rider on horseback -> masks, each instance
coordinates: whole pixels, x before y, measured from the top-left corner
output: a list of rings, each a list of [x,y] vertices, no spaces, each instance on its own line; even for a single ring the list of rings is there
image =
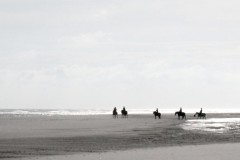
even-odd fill
[[[117,111],[116,107],[114,107],[113,113],[116,113]]]
[[[156,113],[160,113],[158,111],[158,107],[156,110]]]
[[[124,106],[123,109],[124,113],[126,110]]]

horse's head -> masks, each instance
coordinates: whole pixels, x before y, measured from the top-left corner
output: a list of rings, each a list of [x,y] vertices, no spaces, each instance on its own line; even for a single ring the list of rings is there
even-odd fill
[[[198,113],[196,112],[194,115],[194,117],[196,117]]]

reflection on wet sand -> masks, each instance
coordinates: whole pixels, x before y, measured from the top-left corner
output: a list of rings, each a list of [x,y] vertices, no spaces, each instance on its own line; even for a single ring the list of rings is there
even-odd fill
[[[188,120],[183,124],[181,126],[183,129],[188,130],[197,130],[213,132],[222,133],[231,131],[233,132],[240,133],[240,118],[210,118],[212,119],[202,120]]]

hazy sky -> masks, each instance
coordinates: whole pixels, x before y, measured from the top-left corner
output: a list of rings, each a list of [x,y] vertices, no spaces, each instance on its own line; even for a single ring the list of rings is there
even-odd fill
[[[0,0],[0,108],[70,108],[74,109],[89,108],[109,108],[126,105],[130,108],[149,108],[158,106],[159,108],[200,107],[210,108],[215,107],[240,107],[240,0],[234,0],[155,0],[37,0]]]

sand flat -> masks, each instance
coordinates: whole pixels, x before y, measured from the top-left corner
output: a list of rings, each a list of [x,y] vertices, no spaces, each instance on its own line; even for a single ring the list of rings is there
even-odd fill
[[[65,156],[82,155],[98,155],[106,152],[113,153],[120,151],[127,152],[136,149],[151,150],[155,148],[162,147],[162,149],[166,147],[175,146],[214,144],[233,143],[240,142],[240,136],[231,133],[231,132],[222,134],[197,131],[185,130],[180,127],[185,121],[183,120],[179,120],[171,114],[162,115],[164,118],[155,120],[152,115],[130,115],[128,119],[119,118],[114,120],[111,115],[93,116],[31,116],[27,117],[21,116],[14,117],[4,116],[0,117],[0,158],[24,158],[22,159],[35,157],[39,158],[47,156],[50,157],[57,155]],[[239,117],[239,115],[223,114],[224,115],[217,114],[219,115],[209,115],[209,117],[216,117],[220,118],[233,117]],[[189,120],[194,117],[188,116]]]
[[[125,151],[114,151],[103,153],[87,153],[67,155],[54,156],[40,157],[23,158],[20,160],[67,160],[65,159],[72,160],[98,160],[102,159],[103,160],[113,160],[111,159],[118,160],[126,159],[139,160],[157,160],[161,159],[168,160],[177,160],[181,159],[188,160],[203,160],[201,159],[208,160],[239,160],[240,154],[239,150],[240,150],[240,143],[221,144],[197,145],[182,146],[166,147],[146,149],[133,149]]]

